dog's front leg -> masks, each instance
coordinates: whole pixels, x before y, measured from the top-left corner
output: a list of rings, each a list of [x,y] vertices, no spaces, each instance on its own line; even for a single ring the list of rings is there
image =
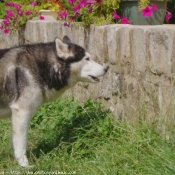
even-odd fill
[[[29,111],[20,110],[18,109],[12,108],[12,139],[11,137],[12,146],[14,153],[15,157],[17,160],[19,165],[24,167],[28,167],[29,165],[28,160],[26,154],[27,141],[28,129],[29,124],[31,115]]]

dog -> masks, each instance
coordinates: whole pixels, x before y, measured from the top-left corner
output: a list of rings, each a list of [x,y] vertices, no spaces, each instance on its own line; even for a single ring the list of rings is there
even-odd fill
[[[92,60],[91,55],[82,47],[71,42],[68,36],[64,36],[63,39],[55,38],[54,42],[33,44],[29,45],[29,44],[11,48],[0,50],[0,118],[11,117],[12,124],[11,143],[15,158],[20,166],[25,167],[30,167],[26,154],[28,130],[29,124],[31,117],[42,104],[53,101],[60,97],[67,89],[74,86],[79,82],[84,82],[95,83],[99,82],[99,77],[105,75],[109,68],[105,64],[101,65]]]

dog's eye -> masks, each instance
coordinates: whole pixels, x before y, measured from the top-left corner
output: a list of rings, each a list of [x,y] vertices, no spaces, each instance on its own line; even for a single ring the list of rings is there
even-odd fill
[[[90,61],[90,59],[89,58],[85,58],[85,60]]]

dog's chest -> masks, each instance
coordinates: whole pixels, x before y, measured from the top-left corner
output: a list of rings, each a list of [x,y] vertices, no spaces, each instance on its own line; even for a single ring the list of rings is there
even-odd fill
[[[52,90],[47,89],[44,96],[43,101],[45,103],[49,102],[54,101],[64,94],[64,92],[70,87],[65,87],[59,90],[57,90],[51,89]]]

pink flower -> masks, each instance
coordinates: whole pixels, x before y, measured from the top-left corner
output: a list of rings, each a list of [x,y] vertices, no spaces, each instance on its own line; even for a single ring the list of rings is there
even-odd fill
[[[20,7],[16,7],[17,11],[22,11]]]
[[[80,5],[76,5],[78,6],[74,6],[72,9],[74,12],[79,10],[80,9],[81,9]]]
[[[40,20],[45,20],[45,17],[41,15],[40,14],[40,18],[39,16]]]
[[[166,13],[166,17],[164,18],[166,18],[166,22],[168,22],[171,17],[172,19],[172,14],[171,13],[167,11]]]
[[[153,11],[159,10],[158,9],[158,7],[154,4],[152,2],[151,6]]]
[[[81,7],[85,7],[87,5],[86,0],[82,0],[77,4]]]
[[[28,9],[25,13],[27,16],[31,14],[31,11],[29,10]]]
[[[121,24],[132,24],[128,21],[127,17],[125,17],[121,19]]]
[[[79,14],[79,12],[77,11],[75,12],[73,17],[76,18]]]
[[[3,26],[0,26],[1,31],[3,28]]]
[[[112,12],[113,18],[114,19],[120,19],[120,17],[116,12]]]
[[[92,13],[93,9],[91,5],[88,9],[88,12],[91,13]]]
[[[13,5],[18,9],[22,7],[20,6],[22,5],[18,4]]]
[[[7,13],[9,17],[14,16],[14,13],[10,10],[6,10],[6,14]]]
[[[145,17],[151,17],[153,12],[153,10],[150,6],[146,6],[146,7],[142,9],[142,15]]]
[[[3,21],[3,22],[5,26],[9,26],[10,22],[6,19],[4,20]]]
[[[6,3],[5,6],[9,6],[9,3]]]
[[[95,1],[93,0],[87,0],[88,5],[89,4],[91,4]]]
[[[30,5],[35,6],[37,6],[37,3],[33,1],[33,2],[30,3]]]
[[[7,34],[9,33],[9,29],[7,27],[5,30],[4,28],[4,33]]]
[[[10,18],[7,14],[5,17],[5,19],[9,19]]]
[[[69,23],[68,22],[64,22],[64,26],[65,26],[69,27]]]
[[[65,11],[60,14],[60,18],[64,19],[65,18],[66,18],[68,14],[67,15],[67,11]]]
[[[18,11],[18,15],[22,16],[21,15],[24,13],[22,11]]]
[[[74,4],[76,0],[68,0],[68,4]]]
[[[69,18],[70,22],[73,22],[74,21],[74,17],[70,17],[72,18]]]
[[[6,6],[15,7],[15,4],[13,3],[6,3]]]

